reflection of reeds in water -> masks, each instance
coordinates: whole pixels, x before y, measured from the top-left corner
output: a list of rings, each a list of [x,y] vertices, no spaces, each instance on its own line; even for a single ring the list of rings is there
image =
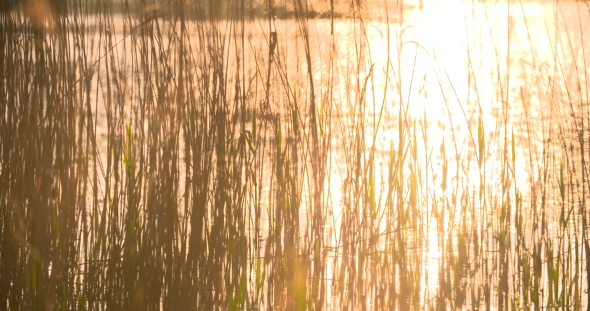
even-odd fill
[[[498,88],[503,104],[495,122],[485,118],[473,67],[469,62],[469,101],[479,107],[469,110],[442,69],[430,76],[440,88],[450,118],[433,121],[425,108],[422,117],[411,112],[413,103],[401,90],[424,87],[402,77],[407,68],[401,60],[405,50],[425,48],[403,37],[408,28],[385,27],[387,62],[383,69],[386,88],[379,90],[363,13],[356,1],[350,2],[355,52],[344,70],[336,48],[335,19],[330,19],[330,51],[319,68],[315,66],[314,39],[307,3],[294,0],[292,7],[300,56],[295,76],[274,17],[250,16],[245,2],[234,2],[226,20],[209,3],[172,1],[163,9],[152,2],[122,3],[117,16],[110,1],[57,3],[38,0],[0,10],[0,74],[0,234],[0,309],[136,310],[143,309],[411,309],[514,309],[534,307],[581,309],[588,304],[590,271],[587,211],[587,107],[570,104],[586,94],[586,77],[576,69],[586,65],[575,62],[548,82],[541,77],[524,85],[516,99],[509,98],[509,84],[499,72]],[[536,125],[531,93],[564,111],[576,111],[577,119],[544,119],[545,125]],[[247,33],[250,18],[264,22],[264,55]],[[509,122],[509,106],[522,105],[525,122],[518,127]],[[462,117],[450,113],[457,101]],[[380,144],[378,137],[386,135],[391,143]],[[464,136],[456,123],[466,123]],[[544,132],[539,146],[536,131]],[[446,128],[446,134],[431,135]]]

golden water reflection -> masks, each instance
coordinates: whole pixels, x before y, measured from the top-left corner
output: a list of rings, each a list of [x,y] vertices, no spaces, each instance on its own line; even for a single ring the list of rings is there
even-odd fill
[[[248,44],[241,47],[229,34],[226,38],[229,72],[239,63],[230,55],[243,55],[245,74],[254,81],[246,93],[249,111],[258,111],[262,120],[267,109],[279,115],[287,132],[293,131],[289,122],[290,102],[297,102],[306,142],[302,148],[302,176],[299,232],[306,246],[315,224],[311,192],[319,186],[314,185],[310,122],[310,80],[306,77],[311,69],[319,122],[328,146],[325,167],[327,173],[320,202],[324,221],[322,243],[327,296],[339,297],[325,303],[330,307],[366,308],[397,302],[402,309],[406,301],[429,309],[434,305],[453,307],[493,305],[501,307],[505,297],[532,295],[511,280],[509,287],[490,292],[490,288],[502,283],[509,273],[521,276],[523,254],[539,252],[534,244],[553,235],[542,235],[535,223],[547,220],[550,231],[577,237],[575,224],[559,232],[559,168],[569,164],[562,147],[571,143],[571,116],[587,118],[586,44],[590,22],[587,6],[582,2],[533,1],[529,2],[425,1],[422,8],[415,6],[381,16],[373,11],[371,18],[360,20],[336,19],[333,25],[329,19],[307,19],[308,42],[301,36],[301,24],[296,20],[274,20],[270,26],[260,21],[247,22],[244,27]],[[269,231],[273,231],[275,175],[272,160],[255,162],[262,181],[255,186],[265,194],[252,200],[252,206],[261,206],[263,237],[252,253],[264,255]],[[277,52],[272,64],[267,60],[270,29],[278,35]],[[580,274],[584,271],[570,257],[571,271]],[[256,125],[250,117],[244,126],[250,134]],[[218,28],[229,33],[230,23],[219,22]],[[365,270],[364,282],[352,280]],[[532,297],[512,302],[531,304]],[[268,91],[269,108],[261,106]],[[390,284],[393,291],[380,287],[380,282]],[[512,257],[494,256],[503,252],[512,252]],[[501,239],[512,240],[507,250]],[[515,262],[502,269],[502,261]],[[311,65],[305,59],[308,46]],[[265,89],[268,71],[270,90]],[[135,94],[130,91],[129,100],[134,102]],[[548,304],[546,295],[538,303]],[[262,298],[261,304],[274,304]],[[234,77],[228,74],[228,86]],[[338,282],[356,285],[351,288]]]

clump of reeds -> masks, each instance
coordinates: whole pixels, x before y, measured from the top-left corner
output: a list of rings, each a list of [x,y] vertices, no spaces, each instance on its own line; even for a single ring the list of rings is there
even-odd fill
[[[590,299],[585,290],[590,275],[586,199],[588,187],[587,146],[588,109],[585,52],[582,32],[583,10],[576,10],[578,22],[564,21],[555,3],[554,25],[571,28],[565,31],[546,29],[554,58],[520,65],[525,69],[549,74],[518,80],[509,41],[507,50],[495,49],[497,66],[492,72],[496,98],[485,97],[477,45],[466,46],[466,81],[454,80],[454,71],[436,62],[437,55],[411,35],[416,25],[404,25],[404,2],[383,2],[382,24],[374,24],[369,4],[351,1],[348,12],[337,12],[334,0],[318,21],[312,2],[296,0],[290,3],[227,1],[223,5],[202,1],[63,1],[1,2],[0,8],[0,163],[0,310],[58,309],[78,310],[193,309],[459,309],[584,308]],[[487,32],[494,37],[493,27],[473,21],[480,16],[492,19],[485,4],[471,2],[463,7],[467,37]],[[509,1],[504,19],[509,34],[518,22],[531,34],[523,5]],[[434,91],[441,93],[437,108],[422,105]],[[487,106],[492,99],[500,103],[492,117]],[[383,40],[375,44],[375,28]],[[443,119],[430,112],[439,108]]]

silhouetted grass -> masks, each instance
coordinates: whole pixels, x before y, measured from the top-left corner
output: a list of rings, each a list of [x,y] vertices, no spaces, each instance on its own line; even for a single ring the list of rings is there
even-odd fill
[[[382,2],[377,14],[368,3],[350,1],[344,14],[330,1],[330,10],[316,11],[312,3],[296,0],[288,3],[231,1],[220,7],[212,1],[33,1],[0,3],[0,187],[0,310],[116,310],[399,309],[584,309],[589,305],[590,251],[586,205],[589,183],[587,129],[589,121],[584,27],[588,17],[582,5],[574,4],[575,18],[562,14],[560,4],[551,2],[553,15],[543,15],[545,29],[530,28],[524,3],[510,1],[502,14],[495,14],[490,3],[462,2],[466,41],[463,66],[446,67],[443,52],[427,46],[404,19],[424,12],[395,1]],[[549,48],[535,44],[537,31],[548,37]],[[479,63],[490,53],[496,63],[486,67]],[[477,45],[486,39],[494,43],[492,52]],[[527,39],[510,37],[513,32],[527,34]],[[531,60],[518,54],[530,49]]]

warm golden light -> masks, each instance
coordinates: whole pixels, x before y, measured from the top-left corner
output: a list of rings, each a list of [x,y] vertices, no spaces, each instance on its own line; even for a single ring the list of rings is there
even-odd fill
[[[585,206],[588,193],[588,67],[590,12],[583,1],[372,0],[296,1],[245,0],[91,1],[12,0],[0,4],[0,189],[0,309],[243,310],[273,309],[306,310],[440,310],[585,309],[588,305],[588,217]]]

